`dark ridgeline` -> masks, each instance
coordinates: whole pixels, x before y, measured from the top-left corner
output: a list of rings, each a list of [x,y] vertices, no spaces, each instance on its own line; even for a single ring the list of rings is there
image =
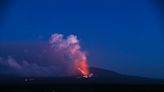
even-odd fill
[[[21,77],[9,75],[1,75],[0,80],[0,87],[3,88],[24,88],[28,88],[49,89],[65,87],[68,88],[74,88],[74,87],[78,88],[78,87],[82,88],[86,88],[91,87],[91,88],[95,86],[102,87],[115,87],[120,86],[118,87],[125,86],[134,86],[138,85],[145,86],[159,85],[163,85],[164,84],[164,80],[162,79],[155,79],[145,78],[141,77],[124,75],[111,71],[103,69],[92,67],[94,68],[90,68],[91,72],[94,74],[93,77],[89,78],[84,78],[80,75],[79,74],[74,76],[64,77]]]
[[[97,68],[90,68],[91,72],[94,74],[93,77],[89,78],[84,78],[79,74],[74,76],[64,77],[39,77],[24,77],[9,75],[0,75],[0,92],[1,90],[4,92],[37,92],[35,91],[44,92],[109,92],[116,92],[121,90],[121,92],[134,91],[140,92],[145,91],[143,92],[149,91],[153,92],[152,91],[156,92],[159,90],[164,90],[163,84],[164,86],[164,80],[160,79],[152,79],[139,77],[133,76],[123,75],[118,73],[103,69]]]

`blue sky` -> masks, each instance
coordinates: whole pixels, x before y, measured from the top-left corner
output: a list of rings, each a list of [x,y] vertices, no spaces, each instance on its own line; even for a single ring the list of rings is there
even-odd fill
[[[0,34],[0,43],[18,43],[25,42],[36,43],[42,41],[47,41],[50,35],[54,33],[61,33],[66,35],[73,34],[77,35],[81,42],[83,50],[87,51],[90,65],[100,67],[111,70],[121,73],[125,74],[142,76],[149,77],[160,78],[164,78],[164,48],[162,28],[161,23],[160,10],[149,0],[16,0],[10,4],[5,15],[5,20],[1,29]]]

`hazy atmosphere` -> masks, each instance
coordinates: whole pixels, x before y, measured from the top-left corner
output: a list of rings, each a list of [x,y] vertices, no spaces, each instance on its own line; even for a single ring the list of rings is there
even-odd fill
[[[160,2],[153,0],[6,0],[0,11],[0,74],[21,74],[29,76],[31,75],[42,76],[54,76],[63,75],[69,73],[75,69],[68,70],[67,67],[72,67],[72,60],[78,66],[83,66],[87,62],[78,63],[75,61],[79,60],[86,61],[85,59],[87,59],[88,66],[84,67],[97,67],[106,69],[117,72],[123,74],[140,76],[154,78],[164,78],[164,44],[163,19],[162,14],[163,7],[158,7]],[[59,37],[58,39],[56,38],[51,39],[53,34],[57,34],[55,37]],[[52,45],[59,46],[56,48]],[[65,47],[60,48],[60,46],[64,46]]]

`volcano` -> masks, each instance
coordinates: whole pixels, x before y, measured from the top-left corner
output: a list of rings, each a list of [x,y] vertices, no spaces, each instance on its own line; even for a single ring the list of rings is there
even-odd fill
[[[150,89],[149,87],[153,88],[153,90],[159,89],[159,87],[153,86],[151,85],[164,85],[164,80],[162,79],[157,79],[147,78],[135,76],[124,75],[119,73],[104,69],[101,68],[91,67],[90,70],[93,74],[93,76],[88,78],[83,77],[83,75],[79,73],[79,74],[73,76],[61,77],[23,77],[10,75],[0,75],[0,87],[1,89],[8,88],[5,90],[11,89],[11,88],[16,90],[21,88],[22,89],[29,89],[33,90],[34,89],[38,89],[42,92],[43,90],[41,89],[48,90],[53,89],[63,91],[64,89],[64,92],[70,91],[73,92],[82,92],[90,90],[93,90],[90,92],[95,92],[95,90],[109,90],[115,92],[115,90],[125,90],[125,91],[130,89],[133,88],[141,90],[144,88],[145,89]]]
[[[60,81],[57,83],[70,84],[78,84],[82,85],[80,84],[89,85],[87,84],[95,85],[99,85],[103,84],[108,85],[159,85],[164,84],[164,79],[157,79],[141,77],[137,76],[133,76],[122,74],[108,70],[100,68],[92,67],[90,68],[89,69],[91,73],[92,71],[93,75],[93,76],[89,78],[83,78],[81,74],[73,76],[67,77],[57,78],[57,80],[62,80],[64,81]]]
[[[0,85],[3,85],[4,87],[4,84],[9,85],[21,84],[22,85],[26,84],[31,85],[36,85],[34,86],[41,85],[86,85],[90,84],[95,85],[103,84],[116,85],[137,85],[153,85],[160,84],[158,85],[164,84],[164,79],[159,79],[147,78],[135,76],[131,76],[122,74],[108,70],[100,68],[92,67],[91,66],[90,70],[93,74],[93,76],[89,78],[84,78],[80,73],[76,75],[64,77],[23,77],[10,75],[1,75],[0,80]],[[12,76],[12,78],[10,77]]]

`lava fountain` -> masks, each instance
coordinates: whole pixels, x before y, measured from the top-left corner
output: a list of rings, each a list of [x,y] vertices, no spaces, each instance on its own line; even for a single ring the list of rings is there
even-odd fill
[[[92,75],[94,74],[90,73],[87,61],[87,57],[85,52],[81,51],[80,43],[78,39],[77,40],[77,36],[73,35],[69,35],[65,40],[62,34],[56,34],[58,33],[54,34],[51,37],[49,42],[53,47],[54,48],[62,52],[64,52],[65,55],[69,57],[69,61],[73,62],[73,64],[71,64],[74,68],[80,72],[84,78],[88,78],[93,76]]]

